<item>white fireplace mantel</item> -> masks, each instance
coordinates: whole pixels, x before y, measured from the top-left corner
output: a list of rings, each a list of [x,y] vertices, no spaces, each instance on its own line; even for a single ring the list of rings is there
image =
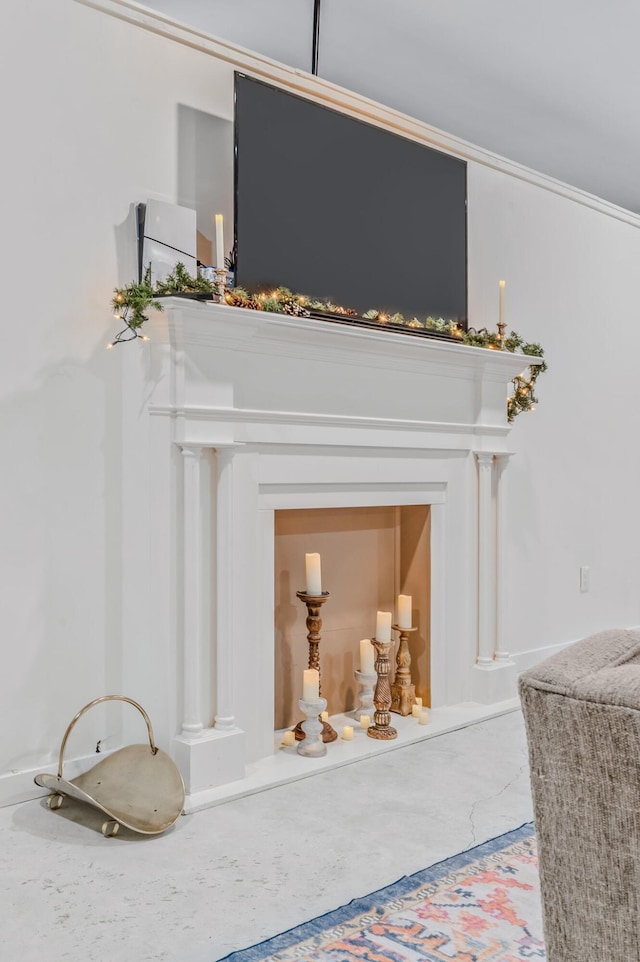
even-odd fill
[[[289,427],[284,443],[322,442],[326,429],[346,431],[346,443],[352,442],[351,430],[383,430],[387,443],[422,447],[430,433],[439,436],[438,445],[478,448],[490,437],[492,446],[504,447],[508,433],[505,401],[508,383],[532,360],[518,355],[415,335],[210,304],[167,299],[164,334],[173,351],[175,377],[170,400],[171,411],[180,417],[177,440],[196,443],[274,441],[282,440],[282,428]],[[160,334],[156,318],[154,340]]]
[[[509,456],[506,402],[510,380],[537,359],[409,334],[169,298],[152,320],[150,352],[129,386],[144,399],[153,483],[149,525],[153,574],[148,616],[156,640],[163,635],[167,666],[174,659],[180,669],[163,680],[173,707],[173,752],[185,778],[190,808],[218,799],[225,786],[250,784],[256,767],[281,765],[274,751],[274,515],[279,508],[428,504],[431,509],[431,672],[433,713],[466,703],[492,706],[514,695],[514,669],[501,628],[501,541],[504,522],[500,491]],[[309,775],[309,765],[296,775],[295,758],[284,761],[288,778]]]

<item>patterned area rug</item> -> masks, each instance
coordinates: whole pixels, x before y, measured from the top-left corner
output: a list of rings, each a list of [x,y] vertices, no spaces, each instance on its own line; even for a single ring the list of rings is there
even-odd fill
[[[222,962],[519,962],[545,959],[538,883],[536,845],[532,824],[527,824],[516,830],[399,881],[372,894],[251,948],[228,955]]]

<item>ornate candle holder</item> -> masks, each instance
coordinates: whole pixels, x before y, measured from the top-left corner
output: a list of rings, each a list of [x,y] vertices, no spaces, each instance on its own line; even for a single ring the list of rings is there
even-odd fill
[[[396,657],[396,670],[394,682],[391,686],[391,711],[404,716],[410,715],[415,701],[415,687],[412,683],[410,671],[411,659],[408,644],[409,634],[419,630],[414,627],[401,627],[393,624],[392,628],[400,633],[400,642]]]
[[[308,667],[318,670],[321,684],[319,645],[321,638],[320,630],[322,626],[322,620],[320,616],[320,607],[330,598],[330,593],[326,591],[319,595],[309,594],[305,591],[297,591],[297,597],[306,604],[308,613],[306,623],[308,632],[307,639],[309,648]],[[328,722],[321,722],[322,728],[322,741],[326,743],[337,739],[337,733]],[[296,740],[300,741],[305,738],[303,723],[299,722],[294,729]]]
[[[218,302],[224,304],[225,302],[225,292],[227,280],[227,272],[226,268],[215,268],[215,275],[216,278],[215,283]]]
[[[320,698],[306,701],[303,697],[299,701],[299,706],[306,716],[306,720],[300,723],[302,731],[302,740],[298,742],[297,749],[298,754],[308,757],[320,757],[327,753],[326,745],[323,740],[323,724],[319,719],[320,713],[326,709],[327,703],[326,699]]]
[[[369,737],[384,740],[389,740],[397,738],[397,730],[390,726],[390,717],[391,693],[389,677],[390,666],[389,659],[389,653],[391,642],[381,642],[372,637],[371,641],[376,651],[377,658],[375,664],[377,679],[374,696],[374,702],[376,710],[373,717],[375,723],[366,731]]]
[[[357,682],[360,686],[359,699],[359,706],[353,713],[353,717],[359,721],[362,716],[365,715],[372,717],[374,713],[374,704],[373,700],[374,694],[374,686],[377,680],[377,674],[354,670],[354,676]]]

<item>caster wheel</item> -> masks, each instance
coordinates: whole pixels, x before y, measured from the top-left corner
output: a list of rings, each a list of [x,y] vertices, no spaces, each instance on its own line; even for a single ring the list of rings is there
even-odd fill
[[[120,826],[118,822],[113,820],[109,820],[104,822],[102,826],[102,833],[104,837],[111,837],[117,835],[119,830]]]
[[[55,810],[60,808],[63,802],[63,796],[57,793],[50,795],[47,799],[47,804],[49,808]]]

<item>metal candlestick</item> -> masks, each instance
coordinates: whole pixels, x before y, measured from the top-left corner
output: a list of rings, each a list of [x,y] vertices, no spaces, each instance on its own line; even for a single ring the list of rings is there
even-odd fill
[[[374,694],[374,686],[377,680],[377,674],[354,670],[354,677],[360,686],[359,699],[359,707],[353,712],[353,716],[358,722],[363,715],[372,717],[374,710],[374,704],[373,700]]]
[[[391,694],[389,678],[390,665],[389,660],[389,653],[391,642],[382,642],[372,637],[371,641],[376,651],[377,658],[375,664],[377,679],[374,696],[375,711],[373,725],[367,729],[367,736],[383,740],[389,740],[397,738],[397,730],[390,726],[390,716]]]
[[[320,757],[327,753],[326,745],[323,740],[323,724],[319,719],[320,713],[326,709],[327,703],[326,699],[320,698],[306,701],[303,697],[299,701],[299,706],[306,716],[306,720],[301,723],[303,735],[297,746],[298,754],[308,757]]]
[[[391,711],[404,716],[410,715],[415,701],[415,687],[412,683],[410,671],[411,659],[408,644],[408,635],[418,630],[414,627],[401,627],[393,624],[392,628],[400,633],[400,642],[396,657],[396,670],[394,682],[391,686]]]
[[[330,598],[330,593],[326,591],[319,595],[309,594],[305,591],[297,591],[297,597],[306,604],[308,613],[306,621],[306,626],[308,631],[307,638],[309,648],[308,667],[318,670],[321,683],[319,649],[321,638],[320,630],[322,626],[322,620],[320,616],[320,607]],[[337,739],[337,733],[328,722],[322,722],[322,741],[326,743]],[[303,723],[299,721],[294,730],[296,740],[300,741],[305,738]]]

